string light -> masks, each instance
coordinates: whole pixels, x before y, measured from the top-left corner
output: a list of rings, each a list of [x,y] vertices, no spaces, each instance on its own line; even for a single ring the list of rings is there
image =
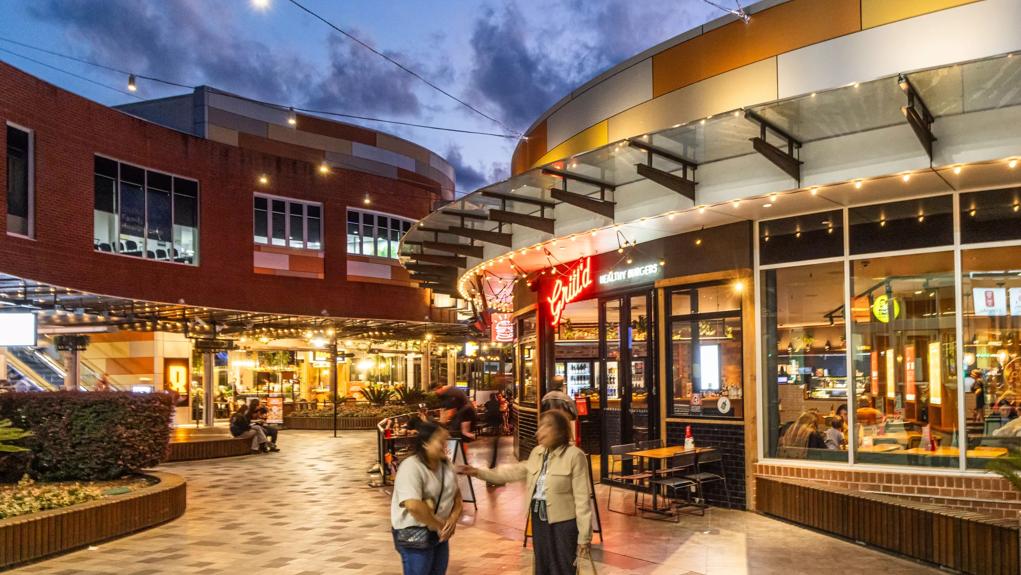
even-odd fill
[[[137,92],[137,87],[136,78],[134,74],[130,74],[128,79],[127,88],[130,92]]]
[[[903,174],[901,178],[903,182],[904,182],[906,183],[910,181],[911,177],[911,175],[909,174]]]
[[[270,5],[270,0],[251,0],[252,7],[260,11],[264,11],[268,9]]]
[[[812,196],[816,196],[818,193],[818,186],[813,186],[810,191],[810,192]]]
[[[952,171],[955,175],[959,175],[961,173],[962,169],[962,167],[958,165],[959,166],[955,166]]]
[[[363,200],[363,204],[366,205],[370,205],[372,201],[368,193],[366,193],[364,198]]]
[[[322,162],[319,167],[319,171],[320,173],[325,175],[330,173],[330,167],[328,163],[326,162]]]
[[[1011,159],[1008,163],[1008,167],[1012,169],[1016,168],[1018,161],[1017,159]]]
[[[296,126],[297,120],[295,112],[292,106],[289,110],[289,114],[287,120],[288,124],[292,126]]]
[[[259,176],[258,181],[260,184],[264,185],[268,184],[269,180],[267,175],[263,174]]]
[[[863,184],[862,180],[856,180],[854,183],[855,190],[856,189],[861,189]]]

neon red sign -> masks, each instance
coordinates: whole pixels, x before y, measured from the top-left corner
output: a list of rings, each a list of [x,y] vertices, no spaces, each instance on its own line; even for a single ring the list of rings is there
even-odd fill
[[[593,282],[591,274],[591,265],[590,258],[586,257],[578,262],[565,276],[556,279],[550,295],[547,299],[552,317],[552,325],[557,326],[567,304],[575,300],[585,288],[589,287]]]

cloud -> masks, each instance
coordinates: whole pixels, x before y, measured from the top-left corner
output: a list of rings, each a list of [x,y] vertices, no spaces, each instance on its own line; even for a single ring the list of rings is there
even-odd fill
[[[193,0],[166,2],[142,2],[135,0],[105,0],[101,2],[78,0],[43,0],[29,5],[29,13],[39,20],[59,25],[65,29],[69,37],[85,47],[90,58],[142,73],[184,83],[206,83],[243,94],[278,100],[288,100],[295,86],[303,85],[309,75],[309,67],[303,62],[261,42],[248,39],[230,26],[231,16],[221,5]]]
[[[148,2],[136,0],[43,0],[29,5],[29,13],[38,20],[61,26],[94,60],[148,75],[188,84],[206,84],[243,95],[281,103],[304,103],[310,107],[356,114],[417,116],[424,111],[416,91],[418,80],[352,42],[333,34],[328,35],[325,71],[306,58],[290,54],[287,49],[255,39],[233,24],[237,17],[225,4],[195,0]],[[421,66],[402,53],[387,53],[417,70]],[[142,96],[152,96],[141,81]],[[438,72],[450,74],[441,67]]]
[[[458,192],[473,192],[485,185],[493,182],[492,175],[486,175],[485,171],[474,165],[470,164],[460,152],[460,146],[454,144],[450,144],[444,157],[453,169],[456,182],[456,188]]]
[[[420,86],[420,81],[351,41],[330,35],[329,42],[330,63],[328,73],[312,87],[307,98],[308,106],[331,110],[343,110],[353,113],[383,113],[391,115],[419,115],[423,108],[415,90]],[[417,69],[403,54],[383,52],[412,69]]]
[[[476,22],[471,37],[472,62],[468,78],[468,88],[473,96],[489,102],[499,109],[499,116],[513,128],[523,130],[543,111],[566,93],[570,83],[546,59],[542,51],[527,42],[525,31],[527,27],[517,6],[509,3],[499,15],[488,9]]]

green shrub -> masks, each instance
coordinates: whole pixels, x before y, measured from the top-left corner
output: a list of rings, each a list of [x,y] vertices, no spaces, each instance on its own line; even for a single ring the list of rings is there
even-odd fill
[[[9,419],[0,419],[0,452],[8,452],[8,453],[29,451],[27,448],[9,443],[7,442],[21,440],[31,436],[33,433],[14,427]]]
[[[60,508],[101,498],[104,494],[100,488],[82,485],[77,483],[69,484],[36,484],[27,476],[15,485],[5,488],[0,488],[0,519],[52,509]]]
[[[378,419],[382,419],[409,412],[409,407],[402,405],[391,405],[375,406],[364,403],[351,404],[338,405],[337,417],[368,417]],[[294,410],[288,417],[333,417],[333,406],[325,406],[317,409]]]
[[[156,465],[166,456],[169,446],[172,399],[168,394],[134,394],[126,392],[74,392],[62,391],[49,393],[0,394],[0,419],[10,419],[17,427],[30,431],[32,436],[19,440],[19,444],[31,450],[35,454],[29,470],[33,477],[47,481],[112,479]]]
[[[361,388],[361,393],[365,399],[365,400],[374,405],[383,405],[393,395],[393,391],[387,386],[380,384],[367,384]]]
[[[394,398],[402,404],[408,406],[415,406],[420,403],[424,402],[426,394],[421,390],[413,388],[409,388],[403,384],[399,384],[393,387]]]

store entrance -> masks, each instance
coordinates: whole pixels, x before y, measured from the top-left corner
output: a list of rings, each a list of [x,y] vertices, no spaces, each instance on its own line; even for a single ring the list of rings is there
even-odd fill
[[[612,446],[642,442],[658,437],[658,403],[656,399],[654,339],[654,299],[650,291],[599,299],[599,359],[598,363],[599,403],[602,407],[600,425],[600,480],[605,480],[610,469],[609,453]]]

